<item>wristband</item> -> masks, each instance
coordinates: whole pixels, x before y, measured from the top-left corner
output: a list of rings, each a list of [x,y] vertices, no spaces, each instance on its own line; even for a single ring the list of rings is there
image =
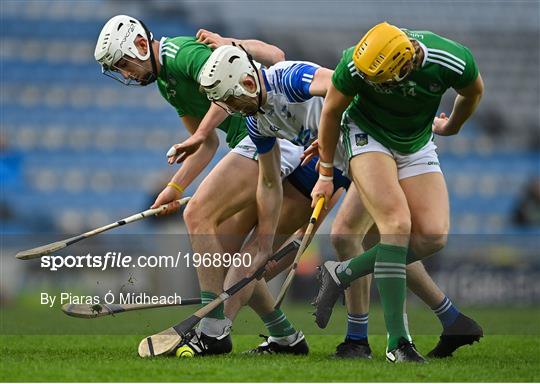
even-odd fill
[[[180,185],[172,181],[167,184],[168,187],[171,187],[175,189],[181,194],[183,194],[184,190]]]
[[[333,181],[333,176],[328,176],[320,174],[319,173],[319,178],[317,179],[324,181]]]
[[[333,163],[323,162],[324,161],[319,161],[319,165],[322,167],[330,169],[333,169],[334,168]]]

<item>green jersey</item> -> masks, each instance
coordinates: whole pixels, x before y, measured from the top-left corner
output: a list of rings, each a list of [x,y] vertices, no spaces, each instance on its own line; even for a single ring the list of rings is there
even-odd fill
[[[198,76],[203,66],[213,51],[204,44],[198,43],[194,37],[176,37],[174,38],[162,38],[160,45],[160,51],[161,69],[157,81],[160,93],[177,111],[180,117],[187,115],[200,118],[204,117],[210,106],[210,102],[204,93],[199,90]],[[228,145],[233,149],[247,134],[247,129],[243,118],[229,116],[218,128],[225,132]]]
[[[394,88],[388,89],[369,84],[362,79],[355,66],[352,58],[354,47],[345,50],[342,58],[336,68],[332,78],[333,85],[344,95],[355,96],[347,111],[350,118],[364,131],[388,148],[404,153],[414,153],[424,146],[432,136],[432,123],[439,107],[442,96],[449,87],[459,89],[471,84],[478,77],[478,69],[470,50],[460,44],[427,31],[404,31],[409,37],[419,42],[424,52],[424,59],[421,67],[414,71],[400,84]]]

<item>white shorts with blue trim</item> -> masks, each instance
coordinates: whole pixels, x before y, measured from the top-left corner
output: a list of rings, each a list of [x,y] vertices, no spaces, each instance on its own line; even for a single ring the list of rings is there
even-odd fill
[[[282,178],[289,176],[300,164],[302,155],[304,151],[304,147],[295,145],[289,141],[284,139],[277,139],[277,142],[279,142],[281,158],[281,174]],[[240,155],[254,160],[258,160],[258,153],[255,145],[249,136],[247,136],[239,142],[231,151]]]

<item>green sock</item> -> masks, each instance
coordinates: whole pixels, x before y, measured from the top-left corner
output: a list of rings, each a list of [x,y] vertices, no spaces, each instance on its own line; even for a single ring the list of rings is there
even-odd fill
[[[224,312],[224,305],[222,302],[221,304],[210,312],[206,317],[210,318],[221,319],[225,319]],[[201,291],[201,302],[202,306],[206,305],[218,297],[215,293],[207,291]]]
[[[412,252],[407,253],[409,248],[380,243],[358,256],[342,263],[336,270],[337,276],[341,282],[347,285],[356,279],[374,272],[374,277],[380,294],[387,330],[389,335],[388,344],[388,350],[394,349],[401,337],[410,338],[404,320],[404,306],[406,294],[406,264],[415,261],[416,257]]]
[[[267,315],[261,316],[261,318],[268,330],[268,331],[272,337],[283,337],[291,335],[295,333],[296,331],[283,312],[279,309],[275,309],[274,311]]]
[[[374,270],[374,276],[379,292],[384,315],[385,322],[388,334],[388,351],[396,348],[401,337],[410,339],[404,317],[404,307],[406,296],[406,268],[407,248],[405,247],[379,243]]]
[[[341,263],[341,265],[337,268],[336,273],[340,281],[346,285],[358,278],[373,273],[377,253],[379,245],[378,244],[356,257]],[[406,264],[413,263],[419,259],[413,251],[409,248],[406,258]]]
[[[360,277],[372,273],[374,266],[379,244],[378,244],[367,251],[354,258],[341,263],[339,267],[336,270],[336,274],[340,281],[346,285]]]

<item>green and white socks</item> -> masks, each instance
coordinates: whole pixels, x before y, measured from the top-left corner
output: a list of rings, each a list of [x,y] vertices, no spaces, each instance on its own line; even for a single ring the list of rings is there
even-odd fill
[[[232,325],[232,321],[224,316],[224,305],[222,303],[201,320],[198,327],[201,332],[208,336],[217,337],[229,332]],[[289,336],[294,335],[296,331],[283,312],[279,309],[275,309],[270,313],[261,317],[270,335],[274,339],[288,339]],[[201,295],[202,307],[218,297],[217,295],[208,291],[201,291]]]
[[[404,308],[406,297],[406,264],[407,248],[403,247],[385,244],[379,244],[379,249],[374,267],[374,276],[379,292],[388,334],[388,350],[396,349],[400,338],[404,338],[410,340],[404,315]]]
[[[201,307],[204,307],[218,297],[215,293],[208,291],[201,291]],[[225,318],[224,313],[224,304],[222,303],[209,313],[206,317],[211,318],[219,319],[223,319]]]
[[[229,333],[232,326],[232,321],[224,316],[224,304],[222,303],[199,322],[198,329],[204,334],[211,337],[220,337]],[[203,307],[218,297],[215,293],[207,291],[201,291],[201,304]]]
[[[359,277],[364,276],[373,272],[380,295],[387,330],[389,335],[388,340],[388,349],[391,350],[397,347],[399,339],[402,337],[410,339],[404,319],[404,307],[406,295],[406,265],[408,248],[389,244],[380,243],[363,254],[340,264],[336,270],[337,277],[345,286]]]
[[[296,331],[283,312],[279,309],[275,309],[274,311],[267,315],[261,316],[261,319],[264,323],[269,333],[272,338],[284,338],[292,335],[296,333]]]

